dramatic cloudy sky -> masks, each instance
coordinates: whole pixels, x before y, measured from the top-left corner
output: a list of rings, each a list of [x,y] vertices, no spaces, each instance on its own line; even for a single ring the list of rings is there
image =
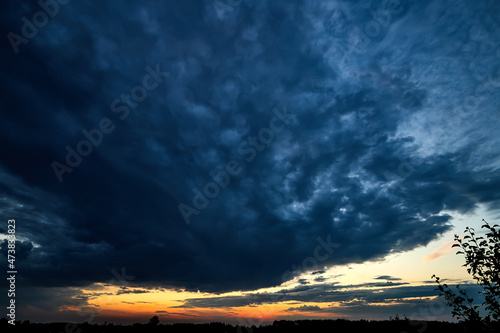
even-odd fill
[[[500,207],[500,134],[498,130],[500,94],[500,6],[496,0],[472,1],[263,1],[233,0],[207,1],[47,1],[48,16],[37,2],[8,0],[1,3],[0,204],[2,251],[5,260],[7,219],[16,219],[19,319],[142,322],[157,313],[163,321],[252,320],[257,323],[278,318],[387,318],[398,313],[423,318],[452,318],[436,296],[430,277],[434,273],[463,282],[468,276],[460,269],[461,259],[449,252],[454,233],[461,233],[465,225],[478,227],[482,218],[494,220]]]

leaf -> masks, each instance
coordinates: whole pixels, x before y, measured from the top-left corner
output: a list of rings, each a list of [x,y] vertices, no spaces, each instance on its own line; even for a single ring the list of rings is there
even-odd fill
[[[460,245],[458,244],[454,244],[453,243],[452,248],[456,247],[460,247]]]

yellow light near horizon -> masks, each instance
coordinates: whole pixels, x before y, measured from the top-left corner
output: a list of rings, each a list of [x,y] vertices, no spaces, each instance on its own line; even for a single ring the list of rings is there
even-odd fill
[[[465,216],[454,221],[458,227],[425,246],[403,253],[394,253],[381,260],[327,268],[321,275],[325,280],[320,283],[314,281],[317,276],[307,272],[278,286],[243,292],[238,291],[220,294],[216,294],[166,289],[148,289],[137,286],[122,287],[97,283],[83,290],[73,288],[89,298],[86,308],[95,310],[98,317],[123,318],[149,318],[156,314],[162,319],[187,322],[193,320],[209,321],[231,319],[254,318],[256,322],[267,322],[282,318],[298,319],[303,318],[339,318],[349,316],[335,313],[335,307],[345,306],[340,302],[331,302],[327,303],[286,301],[226,308],[188,308],[176,307],[183,305],[185,301],[195,298],[242,296],[248,294],[271,294],[284,289],[291,289],[301,285],[297,280],[304,277],[308,282],[308,286],[331,283],[332,287],[344,286],[338,292],[362,288],[371,292],[393,287],[389,284],[385,286],[370,286],[365,283],[377,282],[386,283],[385,279],[375,279],[379,276],[386,275],[396,278],[393,283],[401,283],[409,287],[432,283],[431,275],[435,274],[451,280],[471,280],[463,266],[463,257],[455,255],[454,251],[450,251],[454,233],[460,233],[466,225],[477,227],[472,221],[476,221],[476,216]],[[386,302],[372,303],[366,305],[382,306],[397,304],[405,299],[387,299]],[[329,310],[324,312],[304,311],[308,309],[292,309],[306,305]],[[82,311],[82,308],[67,305],[61,307],[59,311],[72,312]],[[131,291],[136,290],[144,293],[118,293],[122,290]],[[437,296],[423,298],[434,300]],[[76,293],[75,299],[83,295]]]

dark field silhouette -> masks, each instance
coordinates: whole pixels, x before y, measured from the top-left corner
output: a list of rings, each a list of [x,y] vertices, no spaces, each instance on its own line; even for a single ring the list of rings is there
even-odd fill
[[[396,320],[376,321],[339,319],[335,320],[316,320],[276,321],[271,325],[255,327],[249,327],[235,326],[218,322],[203,324],[180,323],[176,324],[139,324],[127,325],[105,324],[90,324],[46,323],[42,324],[23,322],[16,322],[16,325],[9,325],[4,317],[0,322],[1,332],[25,332],[48,333],[105,333],[166,332],[235,333],[271,333],[284,332],[288,333],[317,332],[347,332],[352,333],[356,332],[419,333],[475,332],[476,330],[469,328],[463,323],[455,323],[434,321]],[[498,322],[493,325],[494,332],[500,332],[500,326]]]

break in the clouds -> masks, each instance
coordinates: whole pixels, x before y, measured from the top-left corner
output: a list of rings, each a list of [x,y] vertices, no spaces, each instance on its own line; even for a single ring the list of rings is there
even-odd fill
[[[1,75],[0,154],[0,219],[15,219],[24,257],[17,262],[24,278],[18,284],[27,287],[81,286],[113,279],[111,271],[125,268],[137,284],[218,292],[274,286],[294,276],[293,271],[320,269],[332,265],[363,262],[423,246],[451,228],[452,214],[472,212],[481,204],[490,209],[498,209],[500,187],[498,113],[500,81],[499,4],[494,1],[280,1],[245,1],[220,13],[212,1],[72,2],[59,6],[58,12],[16,51],[7,36],[10,31],[22,37],[25,22],[41,9],[37,3],[3,2],[0,27],[4,37],[0,54],[4,68]]]

